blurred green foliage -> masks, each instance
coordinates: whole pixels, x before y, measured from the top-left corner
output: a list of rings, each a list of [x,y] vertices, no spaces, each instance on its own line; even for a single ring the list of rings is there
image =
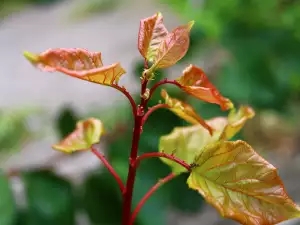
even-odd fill
[[[217,73],[217,85],[222,93],[234,101],[240,103],[248,103],[258,109],[266,109],[271,108],[277,110],[282,111],[287,107],[288,103],[294,99],[299,100],[300,92],[300,29],[298,25],[300,21],[300,5],[298,0],[264,0],[266,1],[252,0],[247,1],[239,0],[223,0],[225,1],[213,0],[206,1],[198,0],[161,0],[169,5],[180,14],[183,18],[196,21],[194,30],[191,34],[191,47],[187,56],[195,56],[200,51],[204,51],[208,49],[221,49],[227,52],[227,57],[221,68]],[[190,59],[186,56],[185,60]]]
[[[10,188],[10,184],[8,179],[4,175],[0,169],[0,193],[1,197],[0,204],[0,220],[2,225],[12,225],[15,223],[16,219],[16,212],[15,203],[12,192]]]
[[[25,109],[23,110],[16,110],[0,111],[0,160],[4,159],[9,155],[17,151],[21,150],[22,145],[28,141],[33,135],[29,128],[27,121],[28,116],[35,113],[35,110],[29,109]]]
[[[0,0],[0,19],[10,15],[11,13],[20,11],[22,9],[29,5],[44,5],[49,4],[60,1],[62,0]]]

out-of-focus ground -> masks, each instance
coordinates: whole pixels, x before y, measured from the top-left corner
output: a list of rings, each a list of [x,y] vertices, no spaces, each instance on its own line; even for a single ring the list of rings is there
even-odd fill
[[[95,157],[88,153],[83,153],[71,158],[63,157],[58,153],[52,150],[50,146],[56,141],[56,136],[51,129],[54,113],[66,105],[70,105],[82,113],[87,113],[88,108],[95,105],[99,108],[103,108],[124,100],[123,96],[111,89],[68,77],[57,73],[46,74],[35,69],[23,58],[22,51],[27,50],[33,52],[40,52],[50,48],[70,48],[74,47],[85,48],[91,51],[101,51],[104,63],[110,64],[117,61],[121,62],[123,67],[127,69],[128,73],[121,81],[131,92],[137,91],[137,82],[131,75],[134,60],[140,57],[137,48],[137,34],[140,19],[151,15],[155,12],[160,11],[164,14],[166,26],[173,27],[178,24],[179,20],[166,5],[158,4],[152,1],[134,0],[124,0],[112,11],[102,12],[83,19],[71,19],[70,15],[74,6],[79,2],[69,0],[52,5],[26,8],[20,12],[16,12],[0,21],[0,46],[1,52],[0,69],[0,108],[8,110],[31,106],[37,107],[45,112],[45,117],[50,120],[45,124],[35,118],[33,122],[33,130],[46,130],[40,139],[29,142],[21,151],[7,158],[0,164],[4,170],[33,168],[46,165],[54,166],[55,171],[68,177],[76,182],[80,182],[81,177],[89,170],[97,167],[99,163]],[[274,154],[266,153],[265,157],[277,167],[289,194],[295,201],[300,203],[300,154],[295,154],[287,159]],[[171,212],[169,216],[171,225],[195,225],[199,224],[224,225],[237,224],[229,220],[222,219],[212,207],[208,205],[197,215],[192,217]],[[281,223],[286,225],[300,224],[300,220]],[[19,184],[16,180],[15,185],[15,191],[20,190]],[[83,225],[87,223],[79,218],[78,225]],[[104,151],[105,146],[101,146]]]

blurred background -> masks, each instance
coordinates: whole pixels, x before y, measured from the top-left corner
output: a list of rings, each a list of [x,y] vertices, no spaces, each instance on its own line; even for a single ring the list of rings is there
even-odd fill
[[[191,47],[186,56],[173,68],[159,72],[156,78],[179,76],[184,68],[191,63],[201,66],[223,95],[230,98],[237,104],[250,104],[257,112],[257,116],[249,122],[238,138],[244,138],[262,155],[277,167],[289,194],[296,202],[300,203],[300,115],[300,4],[298,0],[119,0],[0,0],[0,150],[0,225],[119,225],[121,218],[121,199],[117,185],[95,157],[89,152],[66,155],[53,151],[51,145],[72,131],[78,119],[94,116],[103,120],[108,134],[101,139],[99,147],[120,174],[122,179],[126,179],[132,127],[131,114],[128,102],[122,95],[111,88],[77,80],[61,74],[46,74],[35,69],[21,56],[24,50],[38,53],[50,48],[71,47],[85,48],[91,51],[101,51],[104,63],[110,64],[119,61],[128,72],[120,82],[138,99],[139,77],[143,68],[143,62],[137,48],[137,36],[140,19],[150,16],[159,11],[163,13],[168,30],[191,19],[197,21],[191,33]],[[138,217],[137,225],[232,225],[237,223],[224,219],[195,192],[186,188],[186,175],[182,175],[161,188],[143,207]],[[151,116],[145,126],[139,152],[157,151],[159,136],[170,132],[174,126],[184,125],[183,121],[168,111],[160,110]],[[169,173],[169,169],[157,159],[152,159],[142,164],[138,174],[134,196],[134,205],[155,182]],[[225,115],[217,106],[205,104],[183,94],[180,90],[167,86],[169,94],[190,102],[204,118]],[[149,104],[154,106],[160,99],[158,91]],[[300,224],[300,220],[293,220],[282,224]]]

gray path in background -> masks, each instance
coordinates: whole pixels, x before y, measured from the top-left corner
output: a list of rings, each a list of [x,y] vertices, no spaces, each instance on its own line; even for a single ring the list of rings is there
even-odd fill
[[[57,111],[63,105],[70,104],[81,112],[86,112],[86,108],[90,106],[106,107],[123,99],[122,95],[107,87],[103,87],[66,76],[56,73],[51,74],[43,73],[33,68],[22,56],[22,51],[40,52],[49,48],[70,47],[86,48],[91,51],[102,51],[104,64],[110,64],[119,61],[128,72],[124,77],[121,82],[132,92],[137,90],[137,85],[135,80],[130,74],[133,68],[132,61],[140,57],[137,48],[137,34],[140,19],[151,15],[155,12],[160,11],[164,12],[166,25],[171,28],[178,24],[178,19],[168,11],[167,6],[155,5],[153,1],[133,0],[123,0],[122,4],[114,11],[107,13],[101,13],[84,20],[73,23],[68,15],[73,7],[75,1],[66,1],[47,8],[31,8],[8,18],[0,24],[0,46],[1,52],[0,69],[0,108],[9,109],[30,106],[37,106],[46,110],[50,114]],[[49,157],[56,157],[58,153],[51,150],[50,146],[55,140],[54,133],[45,138],[26,146],[22,152],[10,158],[0,167],[9,168],[27,168],[47,164]],[[82,175],[87,171],[98,166],[98,160],[88,154],[83,153],[77,157],[70,159],[58,160],[54,165],[57,171],[76,180],[80,171]],[[171,214],[170,219],[172,225],[207,225],[211,224],[220,225],[230,225],[236,223],[221,219],[215,210],[208,205],[202,213],[191,219],[187,216]],[[290,165],[277,163],[282,171],[283,179],[287,184],[287,189],[295,200],[300,201],[300,183],[299,179],[300,161],[298,156]],[[299,224],[300,221],[285,223],[285,225]],[[79,225],[86,224],[80,221]]]

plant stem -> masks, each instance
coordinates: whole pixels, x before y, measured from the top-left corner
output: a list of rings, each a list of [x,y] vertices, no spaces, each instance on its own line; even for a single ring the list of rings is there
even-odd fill
[[[111,86],[123,93],[128,99],[130,103],[132,108],[133,116],[137,115],[136,114],[136,104],[134,100],[128,91],[123,87],[121,87],[115,84],[112,84]]]
[[[131,220],[131,224],[133,224],[134,220],[135,220],[138,213],[142,207],[149,198],[159,187],[176,177],[176,174],[172,173],[169,174],[169,175],[162,179],[157,182],[144,196],[140,201],[136,207],[132,215]]]
[[[136,175],[136,171],[135,162],[137,157],[139,141],[142,127],[142,116],[138,115],[136,115],[135,120],[135,124],[133,134],[132,145],[130,157],[129,161],[129,168],[126,186],[125,191],[123,197],[124,198],[123,207],[122,224],[125,225],[131,225],[130,223],[131,211],[132,200],[134,185]]]
[[[124,185],[120,177],[119,176],[110,164],[105,158],[103,154],[102,156],[101,152],[100,154],[92,145],[91,150],[102,162],[109,171],[113,176],[115,178],[119,185],[119,187],[121,191],[121,193],[124,193],[125,189]]]
[[[169,108],[169,105],[167,104],[158,104],[150,108],[144,116],[142,120],[142,125],[144,125],[144,124],[150,115],[151,114],[156,110],[160,108]]]
[[[146,157],[147,156],[142,157],[138,157],[138,148],[140,137],[142,130],[143,124],[151,113],[158,108],[166,105],[163,104],[156,107],[151,108],[145,115],[144,113],[148,102],[152,94],[146,99],[144,95],[147,90],[148,79],[144,77],[141,82],[141,103],[137,108],[135,103],[129,93],[125,90],[119,89],[121,91],[127,96],[130,101],[133,108],[134,120],[134,125],[131,151],[129,161],[129,167],[126,185],[125,189],[123,193],[123,204],[122,221],[122,225],[132,225],[133,221],[131,221],[131,213],[132,201],[136,172],[138,161]],[[180,84],[175,81],[170,81],[166,80],[159,82],[151,89],[153,93],[158,86],[167,83],[171,83],[180,86]],[[177,161],[189,170],[190,170],[190,166],[184,162],[178,159],[174,159]],[[168,154],[163,154],[159,155],[153,155],[147,157],[160,157],[173,158],[170,156],[164,156]]]
[[[179,88],[183,87],[175,80],[168,80],[167,78],[158,82],[154,85],[153,86],[150,90],[148,101],[151,98],[156,89],[160,86],[164,84],[172,84],[178,86]]]
[[[143,78],[141,82],[141,103],[137,108],[135,112],[135,120],[133,133],[132,144],[129,162],[129,168],[127,180],[126,185],[125,192],[123,196],[124,201],[123,203],[123,207],[122,224],[125,225],[130,225],[132,200],[133,194],[134,185],[136,174],[136,168],[135,166],[138,152],[138,148],[141,132],[142,134],[142,122],[144,115],[144,111],[146,107],[147,102],[142,95],[146,92],[148,80],[144,78]]]
[[[191,171],[191,166],[189,164],[182,160],[172,155],[160,152],[153,152],[151,153],[145,153],[138,157],[137,157],[135,166],[137,167],[141,161],[142,160],[148,158],[158,157],[165,158],[169,159],[177,163],[185,168],[189,171]]]

